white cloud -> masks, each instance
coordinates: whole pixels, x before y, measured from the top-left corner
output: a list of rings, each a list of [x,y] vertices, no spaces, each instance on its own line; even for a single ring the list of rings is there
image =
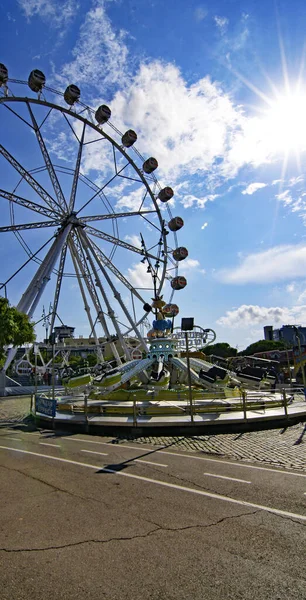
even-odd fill
[[[127,242],[133,245],[134,247],[141,248],[141,241],[139,236],[135,234],[131,235],[126,235],[124,238]]]
[[[210,194],[200,198],[196,196],[193,194],[188,194],[188,193],[183,196],[183,198],[180,202],[184,207],[185,209],[190,207],[195,206],[198,208],[204,208],[207,202],[212,201],[219,196],[216,194]]]
[[[222,35],[224,35],[227,30],[227,29],[229,22],[228,18],[225,17],[215,16],[214,19],[215,22],[217,27]]]
[[[241,305],[240,307],[226,312],[225,316],[221,317],[217,320],[217,324],[227,327],[234,328],[247,327],[260,324],[281,324],[302,322],[306,320],[306,305],[296,306],[291,308],[285,307],[267,307],[255,305]]]
[[[231,269],[224,269],[217,274],[218,278],[225,283],[238,284],[250,283],[269,284],[273,282],[297,278],[305,278],[306,252],[306,246],[302,245],[285,245],[281,246],[277,246],[261,252],[250,254],[243,259],[240,265]]]
[[[110,87],[117,85],[122,86],[123,82],[127,83],[127,65],[128,49],[124,42],[126,34],[123,30],[115,31],[107,14],[105,8],[105,0],[96,0],[92,9],[88,11],[80,30],[79,38],[72,52],[73,60],[65,64],[55,78],[62,84],[69,82],[82,86],[89,85],[104,93]]]
[[[200,22],[204,20],[208,13],[207,8],[206,10],[205,6],[201,5],[196,8],[194,12],[195,19]]]
[[[292,177],[289,181],[289,186],[291,187],[297,185],[299,183],[300,183],[304,182],[304,178],[301,174],[300,176]]]
[[[207,221],[206,223],[205,221],[201,227],[201,230],[204,230],[208,225]]]
[[[176,180],[181,176],[210,171],[215,168],[217,175],[222,174],[222,165],[215,165],[216,159],[225,159],[235,140],[235,133],[241,130],[243,119],[240,108],[235,107],[230,98],[218,85],[206,77],[189,86],[183,78],[178,68],[171,64],[165,64],[159,61],[155,61],[148,64],[142,64],[138,72],[131,83],[115,95],[112,104],[113,114],[117,124],[122,129],[133,127],[138,135],[137,145],[140,151],[156,157],[159,163],[158,177]],[[226,166],[226,172],[234,176],[233,168]],[[235,155],[235,169],[238,161]]]
[[[186,258],[184,261],[180,262],[179,267],[179,273],[182,274],[187,274],[191,271],[196,271],[202,274],[206,273],[205,269],[201,269],[200,266],[201,268],[200,262],[196,259]]]
[[[147,265],[140,262],[132,265],[132,267],[128,268],[127,278],[130,282],[135,288],[152,288],[153,286],[151,274],[147,272]]]
[[[286,205],[287,205],[291,204],[293,200],[291,194],[289,190],[286,190],[276,195],[277,200],[281,201],[282,202]]]
[[[19,5],[28,19],[38,16],[43,20],[48,22],[52,26],[59,28],[68,24],[75,16],[79,8],[80,3],[76,0],[68,0],[59,2],[55,0],[18,0]]]
[[[254,194],[257,190],[261,189],[267,186],[267,184],[258,182],[254,182],[254,183],[249,184],[246,189],[242,191],[242,194],[245,195],[250,195]]]

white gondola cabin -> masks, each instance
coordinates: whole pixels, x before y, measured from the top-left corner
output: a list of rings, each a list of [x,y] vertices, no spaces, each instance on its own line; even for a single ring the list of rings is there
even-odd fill
[[[175,304],[168,304],[164,306],[162,310],[163,310],[163,315],[164,313],[165,317],[172,317],[172,318],[178,315],[179,313],[179,307]]]
[[[137,140],[137,136],[136,132],[130,129],[131,130],[127,130],[123,135],[121,141],[122,141],[122,145],[127,148],[131,147]]]
[[[184,222],[182,218],[178,216],[177,217],[173,217],[168,223],[168,228],[169,226],[170,231],[174,232],[179,230],[180,229],[184,226]]]
[[[95,114],[95,118],[97,122],[101,125],[107,122],[111,116],[111,109],[106,105],[101,105],[97,110]]]
[[[37,69],[36,69],[32,71],[31,72],[28,79],[28,84],[31,90],[36,93],[40,92],[45,84],[46,80],[45,76],[43,72]]]
[[[158,166],[158,161],[153,157],[149,157],[143,164],[143,171],[147,174],[151,174]]]
[[[158,199],[162,201],[162,202],[166,202],[170,200],[173,197],[174,193],[173,189],[170,187],[165,187],[160,191],[158,195]]]
[[[175,290],[180,290],[185,288],[187,284],[187,281],[185,277],[181,276],[176,276],[178,277],[174,277],[171,281],[171,287]]]
[[[0,63],[0,86],[7,83],[8,78],[8,70],[6,66],[4,64]]]
[[[187,248],[183,247],[179,247],[172,251],[173,258],[177,261],[181,261],[188,257],[188,252]]]
[[[79,100],[80,96],[80,90],[76,85],[70,84],[66,89],[64,93],[64,99],[67,104],[72,105]]]

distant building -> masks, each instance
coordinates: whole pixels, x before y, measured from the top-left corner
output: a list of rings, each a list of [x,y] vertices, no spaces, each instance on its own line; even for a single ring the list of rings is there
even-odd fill
[[[65,325],[61,325],[61,326],[54,327],[54,332],[57,340],[60,342],[67,338],[73,338],[74,334],[75,327],[73,327]]]
[[[286,342],[291,346],[295,346],[298,344],[297,339],[297,335],[299,336],[301,345],[306,345],[306,327],[299,325],[284,325],[278,329],[274,329],[273,326],[264,326],[264,339],[271,341],[282,341]]]

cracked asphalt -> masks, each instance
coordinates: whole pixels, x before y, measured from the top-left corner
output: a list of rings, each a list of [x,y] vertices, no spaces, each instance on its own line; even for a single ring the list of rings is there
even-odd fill
[[[294,468],[285,468],[285,464],[258,460],[246,455],[234,458],[230,453],[236,444],[226,436],[211,453],[209,447],[217,436],[189,439],[190,446],[184,446],[184,438],[130,439],[38,432],[22,426],[0,428],[0,564],[0,600],[35,600],[43,596],[55,599],[173,600],[242,599],[306,599],[306,585],[304,569],[306,543],[306,467],[297,461]],[[300,461],[303,447],[303,426],[290,429],[290,446],[300,439],[296,447]],[[276,453],[288,431],[271,435]],[[242,445],[243,436],[235,441]]]

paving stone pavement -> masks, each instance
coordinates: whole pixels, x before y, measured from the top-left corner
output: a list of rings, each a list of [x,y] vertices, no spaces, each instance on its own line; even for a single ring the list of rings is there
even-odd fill
[[[296,425],[282,429],[274,429],[241,433],[192,436],[146,436],[140,437],[120,434],[118,437],[114,437],[114,442],[122,442],[127,441],[131,443],[169,446],[173,449],[190,452],[200,452],[208,455],[250,462],[258,462],[263,464],[295,469],[306,472],[306,423],[301,423]],[[20,397],[18,398],[0,398],[0,426],[19,423],[27,421],[30,410],[30,397]]]
[[[257,462],[280,467],[301,470],[306,472],[306,426],[304,422],[287,428],[248,432],[239,434],[224,434],[193,436],[180,436],[176,437],[160,436],[156,437],[150,436],[139,437],[121,436],[116,441],[126,441],[145,444],[171,446],[172,449],[182,450],[190,452],[201,452],[211,456],[227,458],[250,462]]]
[[[23,421],[27,418],[30,413],[30,404],[31,400],[29,396],[21,396],[19,397],[10,397],[0,398],[0,425],[5,425],[5,423],[19,423]]]

